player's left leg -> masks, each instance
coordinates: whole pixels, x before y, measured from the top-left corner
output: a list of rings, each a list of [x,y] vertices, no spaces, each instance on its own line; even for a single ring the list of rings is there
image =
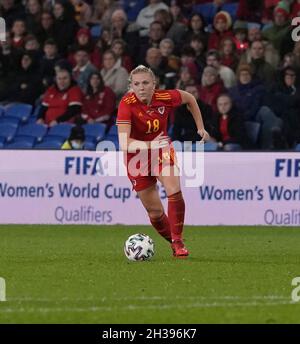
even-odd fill
[[[172,247],[174,256],[179,257],[186,257],[189,253],[183,244],[183,240],[182,236],[184,223],[185,209],[185,203],[182,194],[180,184],[180,180],[178,171],[178,167],[175,165],[171,166],[169,165],[162,169],[158,179],[164,187],[168,198],[168,216],[171,230],[172,238]]]

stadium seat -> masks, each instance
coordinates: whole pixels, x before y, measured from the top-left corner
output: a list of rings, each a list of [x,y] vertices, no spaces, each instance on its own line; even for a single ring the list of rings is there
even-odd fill
[[[238,6],[239,5],[238,2],[234,2],[236,3],[226,3],[222,5],[222,11],[226,11],[227,12],[231,15],[233,23],[236,19]]]
[[[213,3],[203,3],[205,4],[194,5],[193,8],[193,13],[198,13],[202,15],[206,23],[207,24],[211,24],[213,23],[213,19],[216,13],[216,8]]]
[[[15,126],[7,123],[6,125],[5,123],[0,125],[0,137],[6,138],[5,139],[7,143],[13,142],[12,141],[16,133],[17,129]]]
[[[118,136],[118,132],[117,125],[112,125],[109,130],[107,134],[107,135],[114,136]]]
[[[17,134],[14,138],[12,143],[19,142],[27,142],[31,144],[33,146],[36,141],[36,138],[31,136],[23,135],[19,135]]]
[[[26,140],[21,140],[12,143],[6,144],[4,148],[7,149],[32,149],[34,143]]]
[[[218,149],[218,143],[214,142],[206,142],[204,145],[204,151],[217,151]]]
[[[5,113],[5,108],[2,106],[0,106],[0,117],[2,117]]]
[[[14,104],[12,104],[8,105],[5,112],[5,116],[19,118],[21,122],[26,123],[28,120],[32,111],[32,105],[28,104],[18,103]]]
[[[95,25],[91,27],[91,32],[90,30],[92,38],[99,38],[101,36],[102,30],[102,26],[98,24],[96,25]]]
[[[84,149],[86,150],[90,150],[94,151],[96,149],[96,145],[95,142],[91,141],[85,141],[84,144]]]
[[[136,21],[137,16],[142,9],[146,6],[146,1],[144,0],[124,0],[120,3],[122,3],[122,6],[127,15],[128,19],[129,22],[133,22]]]
[[[36,142],[41,142],[43,138],[46,134],[47,132],[47,128],[45,125],[37,124],[30,124],[20,127],[17,133],[17,136],[27,136],[35,138],[38,141]]]
[[[53,139],[49,138],[46,137],[44,141],[35,145],[34,148],[35,149],[43,149],[56,150],[61,149],[61,147],[64,141],[62,138],[58,139],[57,138]]]
[[[251,144],[254,146],[256,145],[258,138],[260,130],[260,123],[252,121],[246,121],[245,124],[246,132]]]
[[[51,136],[60,137],[66,139],[69,137],[71,130],[71,128],[75,125],[68,123],[60,123],[62,124],[58,124],[50,128],[49,127],[48,135],[46,136]]]
[[[7,124],[8,124],[17,128],[19,127],[20,122],[19,118],[14,117],[10,117],[4,116],[0,118],[0,125]]]
[[[300,143],[298,143],[295,148],[295,151],[300,152]]]
[[[83,126],[85,133],[85,135],[91,139],[92,138],[96,141],[100,141],[104,136],[106,128],[106,124],[96,123],[94,124],[86,124]]]
[[[224,145],[223,148],[224,151],[241,151],[243,150],[241,146],[242,145],[230,143],[228,143]]]
[[[168,136],[172,137],[172,136],[174,125],[170,125],[168,129]]]
[[[5,139],[4,137],[0,137],[0,149],[2,149],[4,147]]]

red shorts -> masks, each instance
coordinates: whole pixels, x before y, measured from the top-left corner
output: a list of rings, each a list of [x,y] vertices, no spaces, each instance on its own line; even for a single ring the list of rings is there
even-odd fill
[[[131,174],[127,167],[128,177],[132,184],[135,191],[141,191],[148,188],[153,185],[157,183],[157,178],[160,174],[162,170],[165,166],[172,166],[176,164],[176,156],[175,151],[172,146],[170,149],[164,152],[161,152],[155,161],[151,160],[151,158],[148,158],[148,165],[144,170],[143,174],[135,175],[131,175]]]

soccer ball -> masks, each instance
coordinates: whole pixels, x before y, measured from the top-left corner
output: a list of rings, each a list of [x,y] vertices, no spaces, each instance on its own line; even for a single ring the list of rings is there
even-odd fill
[[[154,243],[152,239],[148,236],[147,235],[138,233],[133,235],[129,237],[125,243],[124,248],[124,252],[127,258],[132,261],[142,261],[149,260],[153,257],[154,253]]]

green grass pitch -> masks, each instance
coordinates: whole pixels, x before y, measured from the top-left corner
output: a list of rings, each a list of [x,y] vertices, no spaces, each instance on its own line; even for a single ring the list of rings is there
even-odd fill
[[[173,259],[168,243],[161,239],[150,226],[23,226],[1,225],[0,230],[0,276],[6,280],[6,302],[0,302],[0,323],[200,323],[300,323],[300,302],[291,302],[292,278],[300,276],[300,228],[260,227],[187,227],[185,231],[186,243],[191,252],[191,256],[187,260]],[[139,232],[150,235],[155,240],[155,255],[150,262],[128,262],[123,253],[123,245],[128,236]]]

